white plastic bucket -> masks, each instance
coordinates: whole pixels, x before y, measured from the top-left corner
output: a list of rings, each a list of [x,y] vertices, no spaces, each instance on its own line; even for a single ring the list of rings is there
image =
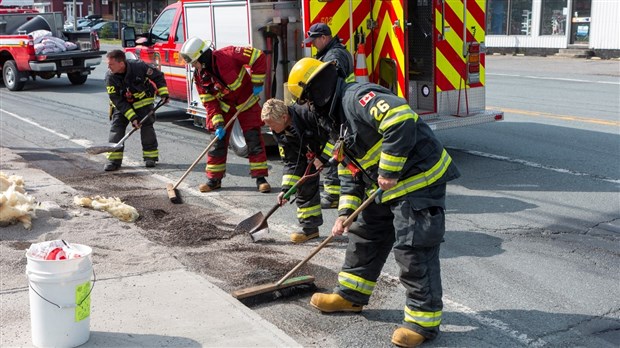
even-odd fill
[[[88,246],[77,244],[71,244],[71,248],[76,249],[83,257],[61,260],[41,260],[26,253],[27,261],[26,273],[30,284],[29,294],[32,338],[33,344],[38,347],[76,347],[88,341],[90,334],[90,294],[92,290],[92,285],[90,279],[93,274],[91,254],[93,250]]]

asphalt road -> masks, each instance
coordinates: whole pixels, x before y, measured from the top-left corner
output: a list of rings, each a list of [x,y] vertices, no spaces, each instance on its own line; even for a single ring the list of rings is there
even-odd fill
[[[548,58],[512,57],[487,57],[487,105],[505,110],[505,121],[438,133],[464,175],[449,186],[446,242],[441,253],[444,290],[443,335],[425,346],[563,346],[616,347],[620,342],[620,194],[619,61],[594,61]],[[83,188],[96,188],[96,177],[104,162],[103,156],[86,157],[83,146],[107,142],[107,101],[103,84],[104,66],[99,66],[84,86],[71,86],[66,77],[28,84],[22,93],[0,89],[0,145],[22,154],[36,166],[45,168]],[[370,304],[361,315],[321,315],[307,305],[309,294],[252,306],[260,315],[280,327],[305,346],[330,347],[389,347],[389,337],[402,318],[403,294],[394,260],[390,257]],[[282,168],[275,152],[270,153],[270,181],[276,192],[266,195],[255,192],[247,161],[230,153],[227,175],[220,192],[201,196],[195,189],[204,179],[204,165],[197,166],[181,187],[189,211],[200,208],[233,221],[242,219],[258,211],[266,212],[274,203]],[[211,139],[180,112],[169,110],[159,113],[157,127],[162,162],[146,180],[177,180]],[[294,208],[286,205],[269,219],[272,241],[260,245],[260,252],[284,259],[276,270],[289,266],[291,254],[302,259],[319,243],[290,247],[286,234],[296,228]],[[336,284],[336,274],[343,259],[344,245],[342,240],[321,251],[310,263],[322,291]],[[188,256],[183,258],[189,269],[219,281],[225,290],[239,285],[236,272],[251,274],[251,269],[226,272],[222,264],[236,260],[223,258],[209,264],[208,259]],[[141,165],[138,135],[127,141],[127,167]],[[69,172],[73,167],[62,164],[68,159],[83,163],[80,168],[90,173],[89,181],[83,183]],[[206,250],[222,255],[232,246],[223,239],[212,243],[203,240]],[[335,217],[335,211],[326,211],[321,234],[325,237]],[[122,189],[132,192],[132,178],[114,177],[125,182]],[[59,155],[56,162],[50,160],[50,153]],[[257,262],[244,267],[264,267]]]

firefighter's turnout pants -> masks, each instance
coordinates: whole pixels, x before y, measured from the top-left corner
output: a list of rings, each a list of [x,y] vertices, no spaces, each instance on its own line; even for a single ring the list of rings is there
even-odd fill
[[[250,174],[252,178],[264,177],[268,176],[267,158],[263,139],[260,127],[248,127],[246,120],[258,117],[260,120],[260,107],[257,102],[249,109],[239,114],[238,118],[248,149],[248,157],[250,165]],[[226,134],[224,140],[217,140],[214,145],[207,153],[207,159],[206,174],[209,179],[221,179],[225,176],[229,141],[232,130],[232,126],[226,129]],[[226,124],[230,120],[236,111],[236,109],[232,108],[224,116]]]
[[[319,175],[317,175],[309,178],[299,186],[298,186],[296,194],[297,218],[300,225],[303,229],[319,228],[323,223],[322,213],[320,205],[320,198],[319,185],[320,179]],[[305,170],[304,166],[297,166],[293,175],[292,178],[295,182],[301,178],[304,174]],[[316,173],[316,170],[313,165],[309,174]],[[292,181],[290,187],[295,183]]]
[[[361,214],[357,222],[350,227],[348,246],[343,267],[339,275],[339,285],[335,290],[344,298],[356,304],[367,305],[388,255],[393,247],[395,259],[400,268],[400,280],[406,291],[403,325],[421,334],[428,339],[434,338],[439,332],[443,304],[439,254],[440,247],[445,231],[445,218],[443,206],[428,206],[429,201],[416,197],[422,197],[413,192],[393,201],[382,204],[371,203]],[[438,198],[438,202],[444,202],[446,184],[422,189],[433,191],[430,196]]]
[[[145,160],[149,159],[158,161],[158,144],[154,127],[154,121],[153,116],[143,122],[140,131],[143,154],[143,159]],[[125,136],[127,127],[130,123],[126,117],[115,109],[114,110],[111,119],[111,124],[108,141],[111,143],[117,143]],[[123,159],[123,146],[118,151],[107,153],[107,158],[110,162],[121,163]],[[152,107],[144,108],[146,112],[152,111]],[[146,115],[146,114],[140,116],[140,119]]]

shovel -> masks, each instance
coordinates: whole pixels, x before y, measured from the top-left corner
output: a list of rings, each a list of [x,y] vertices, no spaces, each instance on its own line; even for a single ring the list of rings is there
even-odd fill
[[[85,148],[88,154],[94,155],[109,152],[113,152],[119,150],[124,147],[124,142],[133,134],[140,128],[132,127],[132,130],[128,133],[117,143],[109,143],[101,145],[96,145]],[[139,125],[141,126],[143,122],[153,115],[158,108],[164,105],[164,99],[160,99],[156,106],[145,116],[140,120]]]
[[[195,160],[175,184],[169,183],[166,186],[167,194],[171,202],[176,204],[181,203],[181,199],[177,193],[177,189],[180,184],[207,153],[210,149],[215,143],[219,139],[215,136],[212,140],[203,151]],[[237,110],[230,120],[225,124],[224,129],[228,130],[239,115],[252,100],[255,100],[256,97],[253,95],[245,101]]]
[[[309,276],[302,276],[291,279],[289,279],[296,271],[304,265],[322,249],[335,237],[331,233],[330,236],[323,241],[304,259],[300,262],[277,282],[260,285],[238,290],[233,292],[232,296],[238,299],[242,299],[270,292],[277,291],[286,288],[314,282],[315,277]],[[382,191],[381,189],[377,189],[343,222],[343,226],[348,227],[353,221],[367,206],[371,204],[374,200]]]
[[[269,232],[268,227],[267,220],[281,205],[277,202],[269,211],[267,215],[263,215],[261,211],[240,222],[235,228],[234,232],[240,234],[245,232],[249,233],[252,240],[254,242],[264,238]],[[314,162],[310,162],[307,167],[305,173],[282,197],[283,200],[288,200],[297,190],[297,188],[310,178],[319,175],[325,165],[320,166],[314,174],[308,174]]]

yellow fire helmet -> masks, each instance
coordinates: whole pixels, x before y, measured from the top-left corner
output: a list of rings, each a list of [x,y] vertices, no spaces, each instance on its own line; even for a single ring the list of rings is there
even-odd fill
[[[212,44],[210,40],[203,40],[197,37],[192,37],[186,41],[183,45],[181,49],[180,54],[183,59],[187,64],[191,64],[200,58],[202,54],[211,49],[212,48]]]
[[[288,88],[293,97],[299,102],[305,100],[304,92],[306,92],[306,87],[312,82],[315,77],[327,67],[335,63],[333,62],[323,62],[317,59],[305,57],[301,59],[293,66],[289,75],[288,84]]]

